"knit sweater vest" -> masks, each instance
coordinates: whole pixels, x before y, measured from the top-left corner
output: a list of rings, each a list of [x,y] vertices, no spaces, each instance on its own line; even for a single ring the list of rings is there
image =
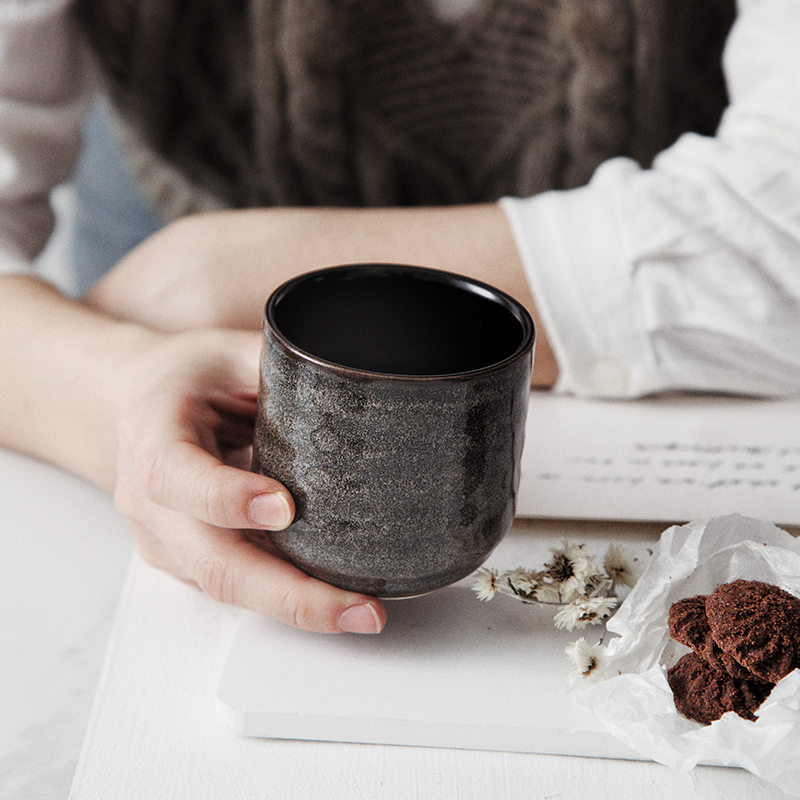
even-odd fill
[[[209,208],[285,205],[390,206],[471,203],[582,185],[602,161],[624,154],[646,165],[683,132],[713,133],[726,102],[720,63],[721,48],[735,13],[733,0],[486,0],[456,25],[439,21],[424,0],[78,0],[76,11],[102,66],[130,155],[144,185],[167,218]]]

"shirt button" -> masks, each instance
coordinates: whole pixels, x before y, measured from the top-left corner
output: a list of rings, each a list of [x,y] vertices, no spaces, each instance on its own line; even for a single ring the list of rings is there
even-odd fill
[[[590,379],[593,386],[596,390],[604,394],[620,396],[628,393],[630,385],[630,375],[626,366],[618,361],[611,359],[600,359],[591,370]]]

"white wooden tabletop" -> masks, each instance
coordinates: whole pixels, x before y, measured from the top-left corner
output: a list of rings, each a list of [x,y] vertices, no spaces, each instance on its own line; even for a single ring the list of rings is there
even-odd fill
[[[131,551],[127,527],[114,509],[108,496],[76,478],[51,467],[0,449],[0,799],[67,798],[73,777]]]
[[[220,723],[214,705],[219,677],[238,614],[132,558],[124,523],[105,494],[64,472],[0,449],[0,508],[2,515],[0,574],[0,799],[39,797],[91,800],[98,798],[349,798],[565,798],[689,800],[775,800],[785,795],[749,774],[737,769],[700,767],[684,775],[650,762],[421,747],[242,738]],[[607,536],[613,522],[587,528],[587,523],[531,521],[523,524],[533,534]],[[615,526],[623,534],[656,537],[662,526]],[[113,625],[111,621],[127,567],[127,576]]]

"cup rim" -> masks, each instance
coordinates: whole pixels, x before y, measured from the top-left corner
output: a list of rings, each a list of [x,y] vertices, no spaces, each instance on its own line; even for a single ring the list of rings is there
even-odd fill
[[[517,361],[532,353],[536,336],[535,324],[529,312],[521,303],[503,291],[487,283],[470,277],[439,269],[414,265],[386,262],[362,262],[325,267],[307,271],[284,282],[273,291],[265,305],[263,317],[263,329],[287,352],[326,371],[351,378],[360,377],[364,379],[424,383],[448,380],[467,380],[501,371]],[[523,329],[520,343],[513,353],[501,360],[476,369],[459,372],[417,375],[380,372],[347,366],[321,358],[297,346],[280,331],[274,319],[275,309],[282,298],[300,284],[327,275],[368,272],[380,270],[385,274],[403,274],[457,286],[487,297],[499,303],[517,319]]]

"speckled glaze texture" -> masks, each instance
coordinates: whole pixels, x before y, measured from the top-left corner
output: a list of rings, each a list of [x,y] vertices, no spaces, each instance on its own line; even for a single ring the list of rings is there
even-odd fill
[[[250,532],[256,544],[265,535],[293,562],[309,574],[346,589],[386,597],[404,597],[422,594],[458,581],[481,565],[511,526],[514,514],[532,364],[532,346],[499,368],[448,376],[406,377],[347,370],[302,358],[265,327],[259,406],[254,445],[253,470],[282,481],[296,500],[296,518],[287,530],[275,533]]]

